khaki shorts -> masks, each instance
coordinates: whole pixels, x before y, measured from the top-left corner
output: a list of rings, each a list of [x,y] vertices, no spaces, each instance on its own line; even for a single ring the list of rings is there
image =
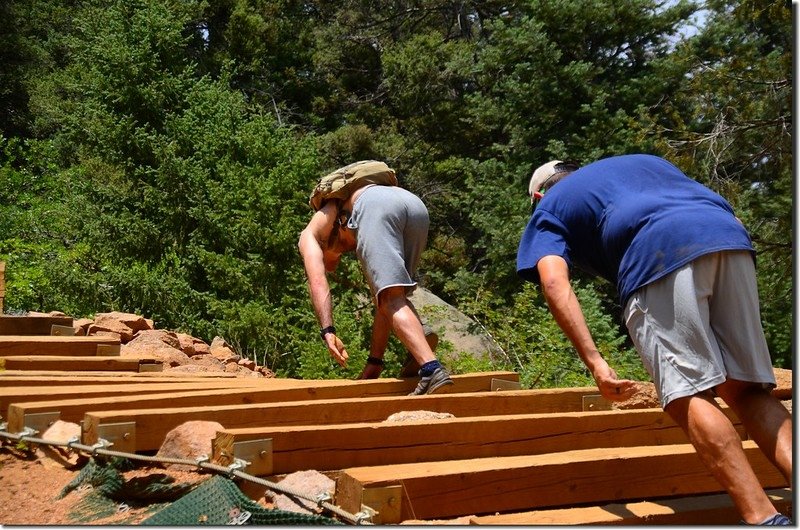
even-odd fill
[[[765,384],[766,388],[775,387],[775,378],[761,323],[754,262],[751,253],[744,251],[715,252],[701,257],[663,278],[636,291],[627,302],[624,311],[624,318],[632,340],[655,385],[662,407],[666,407],[672,400],[711,389],[729,379]]]

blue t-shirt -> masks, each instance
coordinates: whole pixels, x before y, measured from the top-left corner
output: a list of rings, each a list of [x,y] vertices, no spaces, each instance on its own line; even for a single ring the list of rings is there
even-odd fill
[[[659,279],[702,255],[723,250],[753,250],[749,234],[736,218],[729,203],[718,194],[686,176],[672,164],[659,157],[641,154],[612,157],[595,162],[579,169],[551,187],[544,195],[529,221],[520,241],[517,257],[517,273],[525,280],[540,282],[536,265],[541,258],[550,255],[562,256],[570,267],[576,266],[591,274],[605,278],[616,285],[622,304],[639,288]]]

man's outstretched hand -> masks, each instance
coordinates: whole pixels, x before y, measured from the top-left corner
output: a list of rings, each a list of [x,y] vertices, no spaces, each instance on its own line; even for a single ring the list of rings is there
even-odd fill
[[[341,367],[346,368],[347,366],[348,354],[342,341],[333,333],[327,333],[324,338],[330,354],[337,362]]]
[[[625,401],[629,399],[639,391],[639,387],[638,383],[632,380],[624,379],[618,379],[615,371],[607,366],[607,370],[594,374],[595,381],[602,396],[611,401]]]

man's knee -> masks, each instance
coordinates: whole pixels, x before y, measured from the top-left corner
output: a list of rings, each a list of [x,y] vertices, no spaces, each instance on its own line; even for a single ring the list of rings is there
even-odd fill
[[[664,411],[680,425],[683,426],[688,424],[689,411],[692,404],[692,400],[701,399],[716,406],[714,391],[710,390],[706,390],[689,396],[681,397],[675,399],[671,401],[664,407]]]
[[[729,379],[717,386],[715,390],[718,396],[730,406],[735,406],[745,400],[768,395],[772,392],[764,384],[737,380],[733,379]]]
[[[405,288],[401,286],[389,287],[381,291],[378,296],[378,309],[386,315],[390,315],[402,307],[408,304],[405,292]]]

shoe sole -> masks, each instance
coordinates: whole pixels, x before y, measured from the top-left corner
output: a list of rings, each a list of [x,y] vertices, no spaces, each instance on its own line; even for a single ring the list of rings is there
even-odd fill
[[[452,380],[448,378],[448,379],[441,381],[436,384],[431,386],[426,393],[426,395],[432,394],[434,393],[442,387],[445,386],[452,385],[454,384]]]

